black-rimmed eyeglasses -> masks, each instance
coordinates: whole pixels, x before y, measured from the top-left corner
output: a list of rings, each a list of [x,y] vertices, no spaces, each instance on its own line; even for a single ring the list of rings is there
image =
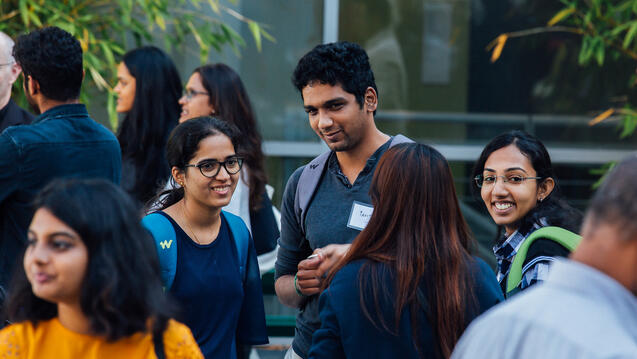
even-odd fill
[[[218,175],[222,165],[229,175],[238,173],[241,169],[244,159],[241,157],[231,157],[222,162],[214,160],[210,160],[204,161],[195,165],[193,164],[188,164],[184,167],[195,167],[199,169],[202,175],[208,178],[212,178]]]

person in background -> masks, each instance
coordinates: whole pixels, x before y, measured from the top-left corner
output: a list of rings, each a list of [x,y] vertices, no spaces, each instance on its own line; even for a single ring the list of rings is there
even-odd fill
[[[453,359],[476,358],[524,359],[539,358],[637,358],[637,221],[637,188],[634,183],[637,176],[637,157],[633,155],[622,161],[610,172],[592,199],[582,227],[582,241],[568,259],[556,259],[545,282],[496,307],[472,323],[460,340],[452,356]]]
[[[4,358],[54,358],[58,359],[85,358],[203,358],[189,328],[169,318],[170,306],[162,291],[157,260],[150,236],[139,223],[133,201],[116,185],[101,179],[90,180],[62,179],[50,183],[35,199],[35,213],[28,230],[28,245],[23,258],[23,265],[15,275],[7,305],[8,318],[13,324],[0,331],[0,355]]]
[[[16,62],[12,54],[12,50],[14,46],[14,42],[5,32],[0,32],[0,133],[10,126],[24,124],[30,124],[33,120],[33,116],[29,113],[17,105],[11,98],[12,86],[17,79],[21,71],[20,67]]]
[[[180,110],[178,101],[182,91],[181,79],[173,62],[161,49],[151,46],[136,48],[126,53],[118,67],[117,73],[118,81],[114,89],[118,97],[116,111],[125,115],[120,125],[117,136],[120,143],[123,161],[122,172],[122,187],[137,200],[140,208],[147,203],[166,182],[171,174],[165,156],[165,147],[169,134],[178,122]]]
[[[45,27],[19,37],[13,49],[13,56],[22,70],[26,98],[33,110],[40,115],[29,125],[8,127],[0,136],[0,286],[6,286],[20,253],[26,242],[27,227],[33,215],[32,200],[37,193],[53,179],[61,177],[103,178],[119,184],[121,171],[121,154],[119,144],[112,132],[90,118],[85,106],[78,102],[83,78],[83,55],[79,41],[66,31],[56,27]]]
[[[435,149],[423,144],[409,143],[398,145],[387,150],[381,158],[374,174],[370,191],[374,211],[365,229],[357,236],[346,256],[330,271],[324,285],[330,284],[320,297],[320,311],[321,327],[314,333],[309,358],[448,358],[457,340],[472,319],[501,301],[503,297],[491,268],[480,259],[469,254],[472,238],[459,206],[450,169],[444,157]]]
[[[573,232],[578,232],[581,221],[581,213],[569,205],[560,193],[550,157],[544,145],[535,137],[523,131],[515,130],[496,137],[486,145],[473,169],[474,188],[480,195],[490,215],[499,228],[499,232],[497,242],[493,249],[497,260],[497,278],[504,292],[512,262],[523,243],[535,230],[547,226],[558,226]],[[549,265],[556,256],[568,256],[570,250],[552,241],[538,240],[533,243],[527,252],[519,288],[523,290],[547,277]],[[503,229],[504,233],[500,238]]]
[[[248,95],[238,74],[224,63],[204,65],[195,69],[189,79],[183,95],[179,100],[182,110],[179,122],[201,116],[216,116],[236,126],[240,133],[239,144],[244,160],[241,176],[231,200],[224,210],[241,217],[251,231],[259,261],[259,266],[262,273],[274,268],[276,242],[279,236],[280,214],[272,205],[268,188],[262,149],[262,140]]]
[[[176,244],[176,267],[169,268],[175,277],[163,280],[168,293],[181,306],[183,322],[190,327],[206,358],[237,358],[236,344],[255,345],[267,343],[262,287],[254,245],[244,224],[240,218],[220,210],[229,203],[239,178],[243,160],[236,152],[239,134],[233,126],[225,121],[209,117],[199,117],[180,124],[172,133],[167,144],[167,158],[172,171],[172,179],[180,186],[172,186],[156,196],[161,199],[159,212],[148,214],[144,219],[145,225],[153,233],[164,234],[167,230],[158,231],[158,227],[166,224],[175,234],[175,238],[163,246],[157,246],[163,271],[168,261],[162,262],[166,248]],[[240,239],[229,222],[238,220],[247,236],[246,253],[239,253],[237,243]],[[241,269],[240,257],[245,258],[245,268]]]

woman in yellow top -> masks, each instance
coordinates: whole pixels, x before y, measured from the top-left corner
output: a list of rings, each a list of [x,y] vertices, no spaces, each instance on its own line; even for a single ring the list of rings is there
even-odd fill
[[[104,180],[58,180],[46,187],[36,199],[34,216],[28,230],[28,244],[21,269],[16,272],[9,295],[6,310],[9,320],[14,323],[0,331],[0,358],[90,358],[204,358],[187,326],[169,319],[170,308],[161,286],[157,257],[151,237],[141,226],[132,201],[120,188]]]

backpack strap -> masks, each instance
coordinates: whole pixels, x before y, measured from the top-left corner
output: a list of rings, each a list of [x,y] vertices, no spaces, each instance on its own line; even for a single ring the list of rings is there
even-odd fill
[[[315,158],[303,168],[296,189],[294,203],[294,211],[297,222],[300,226],[303,235],[305,236],[305,216],[311,200],[317,188],[329,158],[331,151],[322,154]],[[409,143],[414,141],[401,134],[393,136],[389,146],[390,148],[401,143]]]
[[[517,293],[519,285],[521,281],[523,273],[522,269],[525,262],[529,249],[534,242],[539,239],[545,239],[553,241],[564,247],[571,253],[581,241],[581,236],[560,227],[552,226],[547,226],[536,230],[524,240],[517,253],[511,265],[511,268],[507,277],[506,294],[507,298]]]
[[[294,203],[294,210],[297,222],[300,226],[303,234],[305,237],[305,226],[304,221],[307,209],[309,206],[310,201],[314,194],[324,171],[328,159],[331,153],[331,151],[322,154],[315,158],[303,168],[296,189]]]
[[[398,134],[393,137],[390,144],[390,148],[396,145],[404,143],[413,143],[414,141],[407,137],[401,134]]]
[[[164,286],[164,290],[168,291],[171,287],[175,277],[177,264],[177,251],[176,234],[172,223],[164,216],[157,211],[146,216],[142,220],[142,224],[151,234],[154,240],[159,259],[161,279]]]
[[[222,210],[222,212],[230,228],[237,249],[239,264],[239,269],[243,284],[245,283],[248,252],[249,249],[250,235],[249,231],[244,221],[238,216]]]

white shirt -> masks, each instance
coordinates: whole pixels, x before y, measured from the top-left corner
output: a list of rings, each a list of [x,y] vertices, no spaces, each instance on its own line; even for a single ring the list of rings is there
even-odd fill
[[[627,358],[637,358],[637,298],[617,281],[596,269],[578,262],[558,258],[553,265],[546,281],[535,286],[490,310],[471,324],[459,341],[451,359],[472,358],[514,358],[518,359],[553,358]]]

